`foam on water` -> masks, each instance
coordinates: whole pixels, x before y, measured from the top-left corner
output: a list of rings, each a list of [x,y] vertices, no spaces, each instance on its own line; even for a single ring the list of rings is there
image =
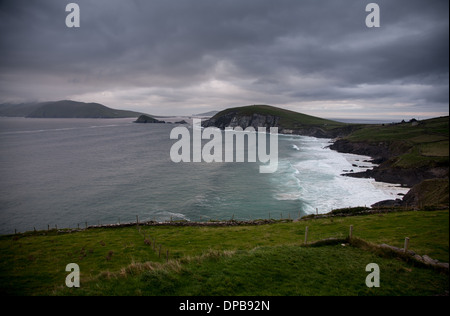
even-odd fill
[[[169,155],[170,149],[175,140],[169,140],[172,124],[133,124],[131,119],[34,119],[0,118],[0,233],[6,233],[51,227],[75,227],[79,225],[101,223],[134,222],[137,215],[140,220],[185,220],[234,219],[241,220],[272,217],[280,214],[296,216],[318,211],[324,213],[336,208],[370,205],[378,201],[397,198],[399,193],[406,193],[407,189],[388,184],[378,183],[370,179],[360,179],[342,176],[341,173],[362,171],[374,166],[366,161],[369,157],[337,153],[329,149],[330,140],[291,135],[279,135],[279,163],[277,171],[271,174],[259,174],[259,163],[172,163]]]
[[[274,176],[273,181],[277,191],[274,196],[279,200],[302,200],[305,213],[315,213],[317,208],[319,213],[325,213],[337,208],[361,206],[368,206],[382,200],[399,198],[399,194],[406,194],[408,189],[390,184],[376,182],[372,179],[365,179],[343,176],[344,173],[364,171],[375,166],[368,161],[371,157],[339,153],[328,148],[331,140],[300,136],[296,138],[280,138],[280,144],[287,142],[293,148],[299,148],[301,152],[291,151],[287,154],[281,152],[278,172]]]

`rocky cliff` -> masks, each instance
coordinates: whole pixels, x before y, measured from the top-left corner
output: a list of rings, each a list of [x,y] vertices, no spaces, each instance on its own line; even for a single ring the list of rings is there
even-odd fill
[[[228,127],[234,128],[240,126],[243,130],[250,126],[256,129],[259,127],[277,127],[280,134],[291,134],[317,137],[320,138],[332,138],[341,137],[347,135],[360,126],[356,125],[344,124],[327,120],[315,118],[321,121],[311,123],[310,121],[299,119],[286,120],[286,112],[280,109],[279,114],[268,114],[265,108],[254,107],[254,113],[247,111],[243,112],[241,108],[219,113],[210,119],[202,122],[202,127],[217,127],[221,129]],[[299,113],[309,119],[310,117]],[[273,107],[271,112],[276,112]]]
[[[237,112],[230,112],[223,115],[216,116],[201,123],[203,127],[217,127],[221,129],[225,129],[225,127],[240,127],[244,129],[251,126],[256,129],[259,127],[279,127],[279,117],[271,115],[265,115],[254,113],[251,115],[241,115]]]

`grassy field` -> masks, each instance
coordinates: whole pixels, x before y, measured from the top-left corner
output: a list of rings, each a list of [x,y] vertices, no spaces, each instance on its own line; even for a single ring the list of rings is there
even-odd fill
[[[309,231],[308,240],[312,242],[330,237],[347,238],[349,226],[353,225],[354,236],[375,244],[385,243],[402,248],[405,236],[410,238],[410,249],[421,255],[426,254],[443,262],[449,262],[449,224],[448,211],[410,211],[372,215],[316,219],[257,226],[209,227],[148,226],[116,228],[98,228],[63,234],[52,231],[0,236],[0,292],[5,295],[427,295],[438,294],[448,291],[448,275],[393,258],[379,256],[369,251],[347,245],[336,244],[317,247],[302,247],[306,225]],[[370,262],[378,263],[382,272],[380,288],[367,288],[364,282],[368,273],[363,269]],[[80,266],[81,288],[65,288],[66,264],[74,262]],[[166,263],[167,251],[170,259]]]
[[[379,143],[381,142],[388,143],[393,152],[398,152],[399,156],[393,161],[393,166],[401,168],[414,168],[426,166],[444,165],[448,165],[449,151],[449,117],[440,117],[421,121],[418,123],[407,122],[399,124],[368,125],[351,133],[347,138],[349,141],[360,142]]]

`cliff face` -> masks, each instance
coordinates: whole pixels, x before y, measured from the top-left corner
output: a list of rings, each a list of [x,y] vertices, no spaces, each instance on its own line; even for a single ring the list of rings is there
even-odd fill
[[[263,115],[255,113],[252,115],[239,115],[235,112],[231,112],[221,116],[212,118],[206,121],[202,122],[202,127],[217,127],[221,129],[225,129],[225,127],[240,127],[244,129],[251,126],[256,129],[259,127],[279,127],[279,117],[271,115]]]
[[[346,153],[350,153],[360,155],[369,156],[372,158],[372,162],[378,164],[382,163],[386,161],[390,158],[394,156],[390,148],[390,144],[386,142],[371,143],[365,142],[353,142],[343,139],[337,139],[330,147],[330,149],[335,150],[339,152]]]
[[[229,112],[220,116],[216,116],[208,120],[202,122],[202,127],[217,127],[224,130],[226,126],[231,128],[240,127],[245,130],[248,127],[253,127],[256,131],[258,127],[264,127],[268,128],[273,127],[277,127],[280,134],[291,134],[309,136],[321,138],[332,138],[341,137],[347,135],[357,127],[353,126],[344,126],[331,129],[327,129],[322,126],[317,126],[306,124],[303,125],[299,123],[296,128],[288,128],[282,125],[280,116],[255,113],[248,115],[243,115],[238,112]]]

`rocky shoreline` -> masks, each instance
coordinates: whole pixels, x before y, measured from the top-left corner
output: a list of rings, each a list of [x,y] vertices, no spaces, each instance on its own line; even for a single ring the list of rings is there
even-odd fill
[[[403,149],[398,147],[394,147],[388,143],[384,142],[380,142],[376,144],[363,142],[353,142],[343,139],[337,139],[328,148],[343,153],[349,153],[368,156],[372,158],[371,162],[380,165],[372,169],[363,172],[347,173],[344,175],[359,178],[372,178],[380,182],[399,184],[411,188],[425,180],[436,178],[442,178],[448,175],[448,167],[436,166],[423,167],[403,169],[392,166],[392,162],[390,160],[401,153]]]
[[[328,148],[343,153],[349,153],[368,156],[372,158],[371,162],[380,165],[362,172],[348,173],[342,175],[359,178],[373,178],[375,181],[396,184],[400,184],[405,187],[410,188],[409,192],[401,199],[381,201],[372,205],[377,207],[382,206],[424,206],[424,199],[420,197],[422,191],[437,192],[437,196],[443,197],[443,194],[439,192],[441,187],[448,187],[448,166],[431,166],[412,168],[400,168],[393,166],[392,159],[401,153],[403,149],[398,147],[394,147],[390,144],[381,142],[376,144],[361,142],[353,142],[343,139],[338,139]],[[435,199],[434,203],[438,205],[442,203],[448,205],[448,196],[446,201],[441,199]],[[434,186],[429,184],[435,182]]]
[[[412,190],[401,199],[382,201],[373,205],[378,206],[388,206],[421,205],[422,201],[419,197],[420,190],[416,187],[431,179],[447,179],[443,186],[448,187],[448,177],[449,169],[447,165],[432,163],[415,167],[399,167],[395,164],[396,158],[410,152],[413,148],[405,141],[380,141],[376,142],[364,141],[351,141],[345,138],[364,126],[356,124],[348,124],[341,126],[332,126],[327,122],[320,124],[305,124],[298,122],[288,127],[281,124],[281,116],[264,113],[257,113],[262,109],[254,109],[254,113],[249,113],[237,108],[213,117],[206,121],[202,122],[202,127],[217,127],[221,129],[228,127],[240,127],[244,129],[251,127],[255,128],[262,127],[277,127],[280,134],[309,136],[313,137],[334,139],[329,149],[342,153],[347,153],[371,157],[370,162],[376,164],[374,168],[359,172],[347,172],[342,175],[359,178],[371,178],[378,182],[397,184]],[[443,202],[448,205],[448,200],[442,199],[443,194],[435,187],[430,189],[439,193],[439,203]],[[411,126],[421,125],[414,121]],[[434,186],[443,185],[438,183]],[[428,185],[427,190],[432,186]]]

